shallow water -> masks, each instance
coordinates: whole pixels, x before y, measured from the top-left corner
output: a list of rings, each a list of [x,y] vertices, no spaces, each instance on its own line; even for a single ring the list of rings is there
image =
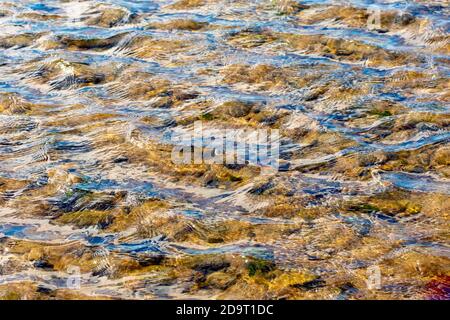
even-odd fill
[[[450,282],[449,223],[450,168],[449,123],[450,22],[448,1],[266,1],[54,1],[0,1],[0,251],[0,297],[18,299],[48,298],[73,299],[87,297],[161,299],[185,298],[326,299],[448,299]],[[199,119],[205,128],[281,130],[279,171],[263,171],[257,162],[241,166],[209,165],[174,165],[170,160],[173,133],[188,132]],[[373,12],[380,15],[380,25],[367,24]],[[242,116],[228,107],[247,110]],[[69,285],[76,276],[80,286]],[[373,280],[373,267],[379,274]]]

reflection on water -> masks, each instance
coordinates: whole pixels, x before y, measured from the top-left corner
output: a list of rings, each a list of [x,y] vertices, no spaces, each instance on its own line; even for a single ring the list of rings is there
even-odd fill
[[[262,299],[448,299],[450,283],[449,258],[449,158],[449,100],[450,25],[448,1],[217,0],[107,1],[29,1],[1,1],[0,6],[0,252],[0,299],[77,298],[171,299],[175,298]],[[173,164],[171,134],[191,131],[198,120],[206,130],[277,129],[281,134],[279,171],[266,171],[257,164]]]

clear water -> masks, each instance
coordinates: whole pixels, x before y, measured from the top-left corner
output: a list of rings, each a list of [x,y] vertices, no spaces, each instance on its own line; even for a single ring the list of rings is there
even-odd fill
[[[34,105],[25,112],[0,107],[0,212],[0,231],[4,267],[0,269],[0,294],[10,284],[32,282],[66,290],[68,274],[60,270],[39,268],[15,250],[12,240],[34,245],[60,247],[74,243],[99,253],[114,266],[117,257],[135,258],[140,255],[161,255],[168,258],[226,254],[274,261],[280,270],[307,270],[324,279],[325,285],[291,297],[327,299],[384,297],[401,299],[438,297],[448,298],[448,286],[435,295],[434,283],[448,285],[450,251],[448,233],[449,202],[448,159],[435,166],[419,162],[412,169],[406,165],[384,166],[376,161],[363,164],[365,172],[359,176],[333,169],[336,162],[376,152],[396,155],[408,152],[419,157],[430,150],[431,156],[449,144],[448,116],[449,106],[449,7],[446,1],[301,1],[320,11],[333,6],[406,12],[426,24],[422,34],[408,27],[379,32],[329,19],[307,23],[295,13],[280,14],[280,7],[270,1],[209,1],[201,7],[170,8],[174,1],[101,1],[102,5],[121,9],[127,14],[113,26],[89,25],[89,19],[98,15],[100,1],[52,1],[0,1],[0,10],[7,12],[0,18],[1,38],[30,34],[32,39],[23,44],[3,45],[0,51],[0,94],[13,94],[4,99],[20,109],[20,100]],[[168,135],[176,128],[184,127],[181,120],[203,113],[188,106],[208,100],[215,106],[230,100],[242,100],[303,117],[321,128],[322,133],[335,134],[352,142],[332,152],[333,143],[320,145],[318,151],[308,153],[308,142],[287,139],[280,149],[288,169],[274,174],[272,184],[290,190],[282,202],[291,203],[301,199],[301,208],[317,208],[319,214],[312,217],[265,214],[275,201],[269,194],[255,195],[252,189],[262,178],[258,174],[242,183],[223,186],[198,184],[200,178],[173,180],[171,173],[149,164],[146,156],[130,157],[146,150],[148,144],[166,143]],[[119,210],[138,207],[150,198],[177,204],[167,212],[195,226],[199,223],[213,226],[219,222],[244,222],[265,230],[271,225],[292,230],[265,237],[231,236],[218,243],[181,241],[160,230],[147,236],[137,235],[133,228],[116,231],[98,225],[82,226],[57,223],[59,216],[73,212]],[[155,270],[138,272],[135,276],[103,274],[83,269],[81,289],[72,289],[87,295],[127,298],[219,297],[226,289],[187,290],[192,281],[180,276],[169,281]],[[383,50],[414,56],[413,62],[370,64],[363,60],[336,57],[309,50],[303,51],[275,42],[245,48],[229,41],[234,32],[259,29],[275,34],[314,35],[359,42]],[[299,86],[269,86],[259,83],[223,82],[223,69],[234,64],[254,66],[263,64],[290,71],[301,78],[320,76],[319,80]],[[160,79],[168,80],[172,88],[197,93],[196,97],[169,107],[161,107],[156,99],[133,95],[130,91],[140,86],[139,71],[151,74],[150,84]],[[390,192],[399,193],[408,214],[389,213],[385,207],[348,211],[342,202],[365,202],[368,196],[381,199]],[[61,39],[104,39],[121,34],[127,35],[106,48],[91,48],[61,45]],[[367,121],[355,122],[375,100],[402,105],[402,112],[371,116]],[[360,94],[343,97],[332,91],[314,100],[305,99],[310,93],[328,82],[333,87],[361,90]],[[156,43],[146,56],[131,44],[140,37],[181,42],[185,47]],[[188,19],[209,24],[198,30],[168,30],[159,26],[177,19]],[[381,287],[371,291],[365,287],[366,268],[374,265],[382,269]],[[72,70],[73,61],[89,67],[94,76],[105,73],[107,78],[96,82],[87,71]],[[388,125],[424,113],[431,115],[405,127]],[[425,75],[418,79],[400,79],[399,72],[415,72]],[[359,289],[349,293],[339,287],[338,281],[347,281]],[[76,196],[85,192],[93,193],[92,201],[78,203]],[[28,13],[60,16],[43,22]],[[123,193],[123,199],[110,204],[104,199]],[[16,259],[22,262],[16,267],[6,267],[7,263]],[[55,74],[46,74],[45,68],[56,65]],[[225,296],[240,298],[237,292]],[[418,201],[420,209],[411,207]]]

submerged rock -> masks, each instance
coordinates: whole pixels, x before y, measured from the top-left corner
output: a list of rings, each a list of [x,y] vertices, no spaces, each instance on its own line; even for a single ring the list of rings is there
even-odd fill
[[[8,49],[11,48],[19,49],[25,47],[33,45],[36,40],[40,37],[40,35],[31,33],[23,33],[25,34],[15,35],[8,35],[1,37],[0,38],[0,48]]]
[[[243,117],[247,115],[251,112],[252,108],[252,104],[248,103],[245,103],[237,101],[238,102],[227,102],[223,104],[218,108],[217,112],[220,113],[224,113],[235,118]]]
[[[119,52],[123,52],[123,54],[132,56],[143,59],[164,59],[167,57],[186,50],[190,46],[189,42],[185,41],[178,40],[160,39],[154,38],[147,36],[138,36],[133,38],[126,44],[124,48],[118,48]]]
[[[82,39],[73,38],[69,36],[61,36],[56,39],[55,44],[51,47],[65,48],[69,50],[94,50],[98,51],[110,49],[118,45],[121,40],[126,36],[126,33],[121,33],[111,37],[98,39],[94,38]]]
[[[56,220],[58,223],[65,224],[73,224],[79,228],[84,228],[94,226],[96,226],[102,229],[106,228],[106,227],[112,223],[114,216],[110,212],[104,211],[99,211],[86,210],[82,211],[69,213],[64,214]]]
[[[303,53],[310,54],[317,54],[326,57],[343,61],[354,62],[362,62],[369,66],[380,67],[392,67],[401,65],[418,63],[420,59],[413,55],[400,52],[389,51],[376,46],[364,43],[360,41],[339,39],[331,38],[324,35],[303,35],[283,34],[279,36],[291,47]]]
[[[258,29],[254,29],[250,28],[251,29],[245,29],[241,31],[231,33],[228,38],[228,42],[232,45],[244,48],[253,48],[261,46],[267,44],[271,43],[277,40],[277,37],[271,32],[267,30],[256,28]]]
[[[195,8],[200,7],[206,4],[208,2],[205,0],[180,0],[169,6],[169,8],[178,10]]]
[[[227,66],[220,71],[223,76],[223,81],[228,84],[233,84],[241,82],[255,85],[262,90],[277,89],[283,90],[290,87],[297,88],[305,84],[306,81],[298,74],[294,70],[286,68],[279,68],[269,65],[260,64],[255,66],[243,65],[231,65]]]
[[[54,14],[44,14],[33,12],[26,12],[28,13],[23,13],[18,16],[20,18],[24,19],[28,19],[40,21],[47,21],[60,20],[64,18],[63,16]]]
[[[301,4],[301,3],[295,0],[279,0],[277,1],[272,1],[271,5],[276,9],[278,14],[285,15],[290,15],[297,14],[303,10],[307,9],[310,7],[307,5]]]
[[[321,10],[317,10],[318,8],[312,6],[311,10],[306,10],[297,15],[298,18],[301,23],[314,24],[330,20],[345,24],[350,27],[357,28],[367,28],[371,27],[370,22],[370,17],[375,15],[374,11],[371,11],[364,8],[359,8],[347,6],[330,6],[324,8]],[[403,13],[392,11],[386,11],[382,10],[380,13],[380,25],[378,31],[386,30],[390,31],[405,27],[412,24],[416,21],[415,17],[408,13]]]
[[[195,20],[185,19],[179,19],[164,23],[158,23],[160,22],[150,23],[147,27],[151,29],[172,30],[181,30],[196,31],[204,29],[208,27],[210,23],[204,22],[200,22]]]
[[[91,25],[106,28],[110,28],[133,21],[137,18],[136,15],[131,14],[127,11],[121,8],[112,7],[100,5],[94,9],[85,13],[90,16],[85,18],[84,21],[87,25]]]
[[[28,64],[26,68],[31,78],[30,80],[38,83],[47,85],[50,90],[62,90],[74,87],[89,86],[107,82],[113,80],[118,70],[111,64],[105,65],[101,68],[91,66],[87,63],[75,61],[69,61],[61,59],[56,59],[45,62],[37,61]]]
[[[32,104],[28,103],[22,99],[19,95],[15,94],[8,94],[2,93],[0,96],[0,113],[13,114],[18,114],[25,113],[31,109]]]
[[[447,297],[448,260],[445,256],[450,205],[446,184],[450,174],[448,91],[449,43],[442,17],[443,7],[423,1],[408,14],[391,10],[400,3],[378,3],[380,22],[370,6],[308,1],[247,1],[176,0],[150,3],[52,1],[52,5],[0,3],[0,25],[6,30],[0,38],[0,162],[0,275],[0,299],[86,299],[99,298],[182,299],[414,299]],[[193,158],[174,161],[178,149],[191,156],[199,140],[190,135],[200,120],[204,131],[217,130],[217,135],[244,130],[254,133],[279,131],[277,169],[250,160],[228,163],[220,155],[220,148],[203,147],[204,158],[196,164]],[[382,285],[376,290],[368,287],[366,279],[378,266]],[[71,289],[66,282],[80,270],[81,290]],[[264,153],[264,146],[258,141],[251,146]],[[213,155],[219,156],[213,164],[206,160]],[[175,132],[183,141],[172,139]]]

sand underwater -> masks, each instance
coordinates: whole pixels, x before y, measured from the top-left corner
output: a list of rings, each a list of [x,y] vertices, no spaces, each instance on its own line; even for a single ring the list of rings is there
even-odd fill
[[[33,1],[0,1],[0,299],[450,299],[450,7],[447,1],[342,0],[245,0],[77,1],[67,0]],[[257,163],[176,164],[170,158],[174,146],[168,135],[177,130],[189,130],[200,120],[204,128],[224,129],[279,130],[280,155],[278,170],[266,170]]]

